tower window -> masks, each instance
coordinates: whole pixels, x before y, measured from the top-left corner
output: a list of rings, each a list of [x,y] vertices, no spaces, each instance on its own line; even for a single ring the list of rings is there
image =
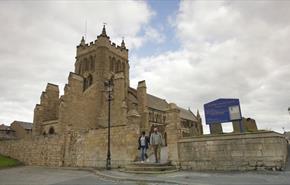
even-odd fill
[[[93,78],[91,74],[89,74],[88,77],[84,78],[84,90],[85,90],[90,86],[93,84]]]
[[[93,56],[90,56],[90,70],[93,71],[95,70],[95,61]]]
[[[93,81],[91,73],[87,78],[87,80],[88,86],[92,85],[92,81]]]
[[[116,59],[113,57],[112,56],[110,63],[110,69],[112,72],[116,72],[117,70],[116,69],[116,65],[115,67],[116,63]]]
[[[55,134],[55,131],[53,127],[51,127],[50,126],[49,131],[50,136],[51,134]]]

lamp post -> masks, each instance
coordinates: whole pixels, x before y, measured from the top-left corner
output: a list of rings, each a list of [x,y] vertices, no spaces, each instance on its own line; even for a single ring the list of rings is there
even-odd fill
[[[110,79],[104,82],[105,90],[108,94],[107,101],[108,99],[108,141],[107,154],[106,165],[106,169],[109,170],[111,169],[111,159],[110,142],[110,128],[111,124],[110,122],[111,114],[110,116],[111,108],[111,102],[113,99],[112,95],[114,83],[113,85],[113,75]]]

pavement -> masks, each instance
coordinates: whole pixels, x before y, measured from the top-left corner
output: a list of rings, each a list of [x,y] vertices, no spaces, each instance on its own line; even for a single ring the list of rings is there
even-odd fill
[[[119,184],[124,185],[135,185],[139,182],[128,182],[124,181],[120,182],[115,180],[105,179],[97,176],[91,171],[87,169],[85,170],[57,168],[40,167],[32,166],[21,166],[23,167],[18,167],[3,169],[0,170],[0,185],[115,185]]]
[[[165,184],[194,185],[290,185],[290,171],[274,171],[276,172],[268,171],[262,171],[240,172],[202,172],[182,171],[164,174],[130,174],[116,170],[107,171],[97,171],[96,174],[104,178],[117,180],[121,181],[140,181],[145,182]]]
[[[105,171],[107,170],[98,171],[91,169],[86,169],[58,168],[54,168],[30,166],[24,166],[20,167],[10,168],[0,170],[0,185],[97,185],[113,185],[117,184],[126,185],[151,185],[176,184],[180,185],[184,184],[193,185],[261,185],[290,185],[290,171],[279,171],[273,172],[267,171],[255,172],[257,171],[249,172],[223,172],[218,173],[208,172],[197,172],[181,171],[164,174],[128,174],[117,170]]]

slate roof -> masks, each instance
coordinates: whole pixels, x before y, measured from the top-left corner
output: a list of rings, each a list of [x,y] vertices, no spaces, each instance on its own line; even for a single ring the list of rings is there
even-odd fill
[[[148,107],[156,110],[165,111],[169,108],[169,105],[165,99],[162,99],[153,95],[149,94],[147,94],[147,103]],[[178,107],[180,111],[180,116],[181,118],[193,121],[197,121],[197,119],[195,115],[189,110],[184,109],[180,107]],[[131,98],[129,95],[130,100],[135,103],[138,103],[138,101],[136,98],[132,96]],[[137,92],[136,89],[130,87],[129,91],[130,91],[136,95]]]
[[[165,111],[167,110],[169,105],[166,101],[165,99],[162,99],[158,97],[148,94],[147,95],[147,99],[148,107],[151,108],[163,111]],[[197,119],[193,113],[189,110],[183,109],[185,108],[178,107],[178,108],[180,111],[180,116],[181,118],[193,121],[197,121]]]
[[[18,124],[25,129],[29,129],[28,130],[32,129],[32,123],[28,122],[19,121],[15,121],[12,123]]]
[[[147,101],[148,107],[158,110],[165,111],[168,109],[168,102],[167,104],[166,100],[162,99],[152,95],[148,94],[147,95]]]
[[[180,117],[184,119],[195,121],[198,121],[194,114],[189,110],[183,109],[185,108],[178,107],[180,111]]]
[[[0,130],[10,130],[12,129],[8,126],[3,124],[0,125]]]

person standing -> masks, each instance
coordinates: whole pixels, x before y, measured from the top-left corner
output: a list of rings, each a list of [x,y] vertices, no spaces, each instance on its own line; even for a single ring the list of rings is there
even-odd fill
[[[153,131],[153,133],[151,133],[150,140],[150,144],[153,148],[155,158],[155,162],[157,163],[160,162],[160,152],[161,148],[160,148],[162,144],[162,135],[158,132],[158,128],[156,126]]]
[[[138,148],[140,151],[141,163],[144,163],[146,154],[146,150],[148,149],[149,144],[149,140],[148,136],[145,135],[145,131],[144,130],[138,140],[139,145]]]

